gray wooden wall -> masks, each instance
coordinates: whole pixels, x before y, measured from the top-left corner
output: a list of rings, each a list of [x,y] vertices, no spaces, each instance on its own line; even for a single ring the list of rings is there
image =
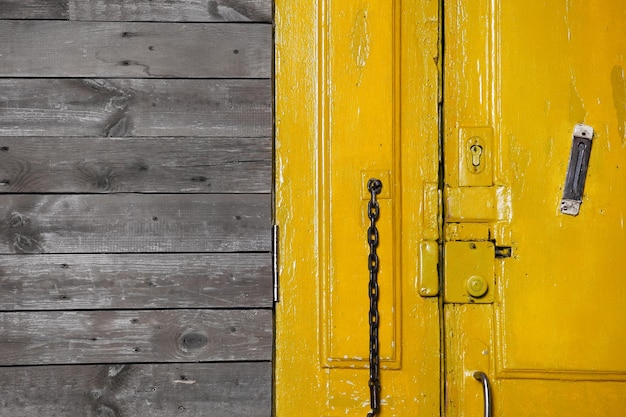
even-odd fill
[[[59,417],[271,416],[272,356],[271,202],[272,114],[272,0],[0,0],[0,415],[16,417],[50,416]]]

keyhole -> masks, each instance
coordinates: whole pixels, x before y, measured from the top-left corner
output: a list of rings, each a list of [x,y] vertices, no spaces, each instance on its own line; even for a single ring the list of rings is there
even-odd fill
[[[480,166],[480,161],[483,150],[482,146],[478,145],[479,144],[475,144],[470,147],[470,151],[472,155],[472,164],[475,168],[476,167]]]

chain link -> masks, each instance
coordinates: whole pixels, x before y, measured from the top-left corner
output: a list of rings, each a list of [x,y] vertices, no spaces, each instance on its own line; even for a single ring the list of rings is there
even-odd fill
[[[370,373],[369,383],[371,412],[368,413],[368,417],[372,417],[378,414],[380,406],[380,396],[381,386],[379,376],[379,314],[378,310],[379,288],[378,282],[379,262],[377,251],[379,240],[378,230],[376,224],[380,214],[380,207],[376,197],[382,191],[382,183],[379,179],[373,178],[368,181],[367,188],[371,195],[368,205],[368,217],[370,220],[370,225],[367,232],[367,240],[369,247],[368,263],[369,277],[369,291],[370,307],[369,311],[370,345],[369,353]]]

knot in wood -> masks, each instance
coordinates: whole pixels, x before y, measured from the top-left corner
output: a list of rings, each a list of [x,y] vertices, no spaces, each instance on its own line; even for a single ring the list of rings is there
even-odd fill
[[[180,341],[183,348],[186,349],[200,349],[208,344],[208,340],[207,336],[201,333],[194,332],[190,332],[182,336]]]

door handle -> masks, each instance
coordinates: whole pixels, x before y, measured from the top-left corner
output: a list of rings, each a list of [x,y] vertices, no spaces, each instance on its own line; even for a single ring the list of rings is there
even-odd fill
[[[473,377],[478,381],[482,383],[484,399],[484,417],[492,417],[492,407],[491,386],[489,380],[487,376],[484,372],[478,371],[473,372]]]

